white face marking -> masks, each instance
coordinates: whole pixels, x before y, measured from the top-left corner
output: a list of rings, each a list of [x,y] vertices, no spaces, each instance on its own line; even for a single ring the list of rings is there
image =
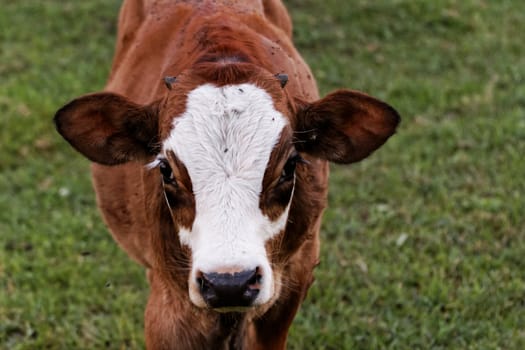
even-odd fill
[[[266,255],[265,242],[284,229],[288,214],[288,208],[280,218],[273,222],[260,211],[259,202],[263,178],[271,153],[288,121],[274,106],[273,101],[267,92],[251,84],[232,85],[221,87],[206,84],[195,89],[188,94],[186,112],[174,119],[172,132],[163,145],[163,152],[172,150],[186,167],[192,183],[196,206],[196,214],[192,230],[180,229],[179,236],[182,244],[189,246],[192,250],[193,266],[189,279],[191,300],[198,306],[205,306],[195,281],[197,271],[206,273],[251,270],[259,267],[263,277],[261,289],[254,304],[264,304],[272,298],[274,288],[272,272]]]

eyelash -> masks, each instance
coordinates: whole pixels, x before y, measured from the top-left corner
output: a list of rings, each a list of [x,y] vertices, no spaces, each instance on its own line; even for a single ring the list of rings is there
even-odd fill
[[[172,184],[175,182],[172,170],[167,160],[165,159],[160,159],[159,162],[159,169],[162,176],[163,181],[168,184]]]
[[[295,153],[288,159],[282,170],[281,175],[281,176],[278,182],[279,184],[290,181],[294,178],[295,170],[298,163],[303,164],[307,164],[307,160],[306,162],[298,153]]]
[[[292,180],[294,177],[297,164],[307,164],[310,162],[304,160],[298,153],[294,154],[288,159],[283,168],[278,183],[279,184]],[[164,183],[169,184],[173,184],[175,183],[172,169],[166,159],[159,159],[159,163],[158,167],[163,179]]]

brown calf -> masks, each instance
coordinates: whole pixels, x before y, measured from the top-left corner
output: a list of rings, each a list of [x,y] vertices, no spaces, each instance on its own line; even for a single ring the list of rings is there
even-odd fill
[[[145,314],[146,343],[149,349],[285,349],[288,329],[313,280],[312,272],[319,258],[319,228],[327,193],[328,162],[351,163],[367,157],[393,134],[399,121],[397,112],[386,104],[357,91],[338,90],[321,99],[309,69],[292,44],[290,18],[279,0],[237,1],[232,0],[178,1],[129,0],[124,2],[120,14],[116,52],[110,77],[104,92],[83,96],[67,104],[56,113],[55,122],[59,133],[76,149],[93,162],[92,173],[99,207],[114,238],[129,255],[147,268],[151,291]]]

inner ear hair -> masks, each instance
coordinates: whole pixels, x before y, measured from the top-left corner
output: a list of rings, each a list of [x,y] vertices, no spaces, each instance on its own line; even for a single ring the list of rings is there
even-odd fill
[[[54,121],[58,132],[78,151],[91,161],[106,165],[115,165],[134,160],[150,160],[152,155],[157,154],[160,149],[158,134],[158,119],[159,101],[146,105],[140,105],[130,101],[125,97],[114,93],[102,92],[83,96],[72,101],[64,106],[55,114]]]

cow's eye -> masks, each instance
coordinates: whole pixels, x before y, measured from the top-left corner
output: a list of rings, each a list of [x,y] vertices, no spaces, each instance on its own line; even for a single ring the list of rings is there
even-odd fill
[[[296,166],[298,162],[299,163],[304,162],[298,153],[293,153],[287,161],[282,170],[281,175],[279,180],[279,184],[293,180]]]
[[[174,182],[174,178],[172,170],[167,160],[166,159],[162,159],[161,161],[160,159],[159,169],[163,179],[164,183],[172,183]]]

